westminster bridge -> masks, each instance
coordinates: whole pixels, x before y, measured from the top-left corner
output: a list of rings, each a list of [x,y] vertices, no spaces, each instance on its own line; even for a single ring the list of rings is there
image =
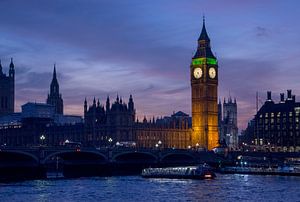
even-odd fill
[[[292,153],[284,152],[278,153],[270,152],[230,152],[225,156],[218,155],[213,152],[201,151],[197,150],[167,149],[158,148],[154,149],[132,148],[100,148],[102,149],[80,147],[70,148],[65,146],[55,147],[38,146],[36,147],[4,147],[0,148],[0,179],[10,178],[14,179],[33,178],[45,178],[48,172],[61,172],[66,177],[93,176],[103,176],[129,174],[136,174],[141,172],[142,168],[151,167],[181,166],[194,165],[202,163],[207,163],[213,166],[217,166],[224,163],[232,162],[240,155],[273,158],[284,158],[291,157],[300,158],[300,153]]]
[[[142,168],[162,166],[162,167],[171,166],[177,166],[196,165],[202,163],[217,164],[224,159],[221,157],[211,152],[193,150],[171,149],[166,149],[158,148],[154,149],[132,148],[94,148],[76,147],[72,148],[64,146],[56,147],[36,146],[38,147],[2,147],[0,150],[0,179],[9,176],[13,178],[21,178],[23,174],[38,178],[45,177],[46,173],[50,171],[58,171],[62,172],[64,176],[70,177],[85,176],[105,176],[119,174],[132,174],[140,173]]]

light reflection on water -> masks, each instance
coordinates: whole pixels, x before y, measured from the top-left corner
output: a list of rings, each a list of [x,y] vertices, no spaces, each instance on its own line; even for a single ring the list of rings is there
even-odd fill
[[[41,180],[7,183],[0,183],[0,201],[96,201],[190,201],[300,201],[300,177],[265,176],[243,175],[217,175],[216,180],[206,180],[146,179],[136,176],[106,177],[81,178],[77,179]]]

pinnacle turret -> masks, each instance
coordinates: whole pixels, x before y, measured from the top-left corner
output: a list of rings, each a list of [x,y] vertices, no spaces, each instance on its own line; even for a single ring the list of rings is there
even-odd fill
[[[13,78],[15,73],[13,61],[13,58],[11,58],[11,61],[9,69],[9,75],[12,79]]]
[[[13,59],[12,57],[11,59],[10,68],[14,68]]]

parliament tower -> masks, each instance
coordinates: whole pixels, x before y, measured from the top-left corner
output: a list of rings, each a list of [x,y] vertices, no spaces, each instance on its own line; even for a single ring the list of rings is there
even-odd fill
[[[46,103],[54,106],[55,108],[55,113],[59,114],[63,114],[63,101],[62,96],[59,91],[59,86],[56,74],[56,68],[54,64],[54,66],[53,75],[51,84],[50,85],[50,93],[48,95]]]
[[[218,65],[216,57],[212,53],[210,45],[210,40],[206,31],[205,25],[205,21],[203,18],[203,25],[202,30],[200,36],[198,40],[198,45],[197,50],[192,60],[190,68],[192,101],[192,143],[193,147],[201,147],[210,150],[218,146],[219,139],[218,130],[218,105],[217,101],[218,81]]]
[[[6,75],[3,71],[3,69],[0,60],[0,116],[15,112],[14,111],[15,89],[15,70],[13,60],[11,57],[11,61],[9,67],[8,75]]]

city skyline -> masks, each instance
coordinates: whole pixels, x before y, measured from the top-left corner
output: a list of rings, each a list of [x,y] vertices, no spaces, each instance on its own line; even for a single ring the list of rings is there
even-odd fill
[[[133,1],[122,3],[104,1],[100,2],[93,1],[88,5],[79,1],[75,4],[53,1],[33,6],[35,1],[26,2],[8,1],[3,3],[0,9],[1,23],[0,31],[1,41],[0,58],[6,74],[10,58],[13,56],[16,69],[16,111],[27,101],[45,102],[52,77],[53,63],[57,64],[58,78],[65,103],[66,113],[83,115],[83,99],[88,96],[90,104],[93,97],[100,98],[103,105],[107,95],[114,99],[117,94],[127,99],[130,93],[134,96],[138,117],[147,117],[168,115],[175,111],[183,110],[191,115],[189,72],[190,61],[195,52],[202,25],[202,16],[205,12],[207,30],[212,42],[212,48],[216,53],[220,67],[219,80],[219,96],[222,100],[230,94],[237,98],[239,127],[243,129],[255,113],[255,92],[259,91],[264,102],[266,90],[272,90],[279,98],[279,93],[291,88],[296,95],[300,94],[297,78],[299,59],[298,34],[300,30],[294,25],[298,15],[295,8],[296,1],[292,4],[267,1],[263,4],[258,1],[247,2],[230,1],[224,8],[215,1],[202,1],[201,4],[167,1],[163,3],[137,2]],[[285,10],[289,10],[288,16]]]

